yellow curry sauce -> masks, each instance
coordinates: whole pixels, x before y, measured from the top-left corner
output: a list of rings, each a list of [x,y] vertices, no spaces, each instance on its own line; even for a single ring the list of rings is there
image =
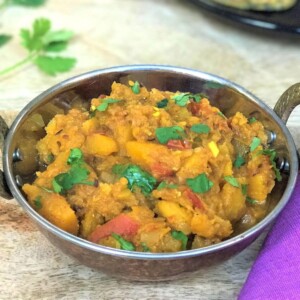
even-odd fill
[[[231,236],[237,228],[245,230],[257,223],[267,213],[267,197],[280,175],[274,164],[275,151],[267,148],[267,137],[262,123],[254,118],[248,119],[240,112],[227,119],[218,108],[211,106],[205,94],[175,93],[153,89],[149,91],[137,83],[130,82],[129,86],[113,82],[111,94],[92,99],[90,111],[73,107],[67,114],[57,114],[46,127],[46,136],[38,142],[37,148],[41,162],[46,163],[48,168],[38,173],[34,183],[22,186],[32,207],[53,224],[70,233],[106,246],[128,250],[159,252],[171,252],[202,247],[219,242]]]

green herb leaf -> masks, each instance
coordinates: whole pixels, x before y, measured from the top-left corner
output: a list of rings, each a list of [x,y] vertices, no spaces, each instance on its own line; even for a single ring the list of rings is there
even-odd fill
[[[239,187],[240,185],[238,181],[235,177],[231,176],[225,176],[224,179],[226,181],[230,184],[235,187]]]
[[[53,42],[49,44],[44,46],[44,51],[49,52],[58,52],[62,51],[66,49],[68,44],[67,42],[62,41],[60,42]]]
[[[279,169],[277,168],[275,160],[276,158],[277,153],[276,152],[274,149],[266,149],[262,150],[257,153],[258,155],[261,154],[269,156],[270,161],[272,165],[274,172],[275,172],[275,176],[277,181],[281,181],[282,179],[282,177]]]
[[[208,191],[212,188],[213,184],[213,182],[209,180],[209,179],[205,173],[202,173],[194,178],[190,178],[186,179],[186,182],[187,184],[192,190],[193,191],[197,193],[204,193]]]
[[[74,35],[75,34],[71,31],[67,30],[60,30],[56,31],[48,31],[43,38],[43,43],[46,45],[48,45],[55,42],[68,42]]]
[[[184,138],[182,136],[184,132],[184,129],[179,126],[173,126],[171,127],[161,127],[156,129],[155,132],[157,138],[160,143],[165,144],[170,140],[176,140]]]
[[[115,233],[112,233],[111,236],[118,241],[121,247],[121,249],[129,251],[135,251],[135,246],[130,242],[126,240],[119,235]]]
[[[258,201],[254,199],[250,198],[252,197],[247,196],[246,199],[247,202],[253,205],[258,203]]]
[[[189,97],[189,93],[181,93],[177,95],[175,95],[171,98],[174,99],[176,104],[182,107],[184,107],[188,102],[190,98]]]
[[[68,71],[74,67],[76,62],[76,59],[72,58],[60,57],[58,56],[54,57],[42,55],[39,55],[34,61],[34,63],[38,66],[40,70],[48,74],[53,76],[59,73]]]
[[[239,168],[243,165],[245,164],[245,160],[243,156],[239,154],[238,154],[233,164],[235,166],[233,167]]]
[[[242,194],[246,196],[247,195],[248,185],[246,184],[241,184],[241,186]]]
[[[261,139],[257,137],[254,137],[250,145],[250,151],[253,152],[261,143]]]
[[[165,181],[162,181],[158,186],[156,189],[159,190],[166,188],[173,189],[175,189],[179,186],[175,184],[170,184]]]
[[[121,100],[114,99],[110,98],[105,98],[107,99],[104,99],[102,103],[98,106],[97,106],[96,110],[101,111],[102,111],[102,112],[107,110],[109,104],[120,102]]]
[[[155,178],[153,176],[136,165],[115,165],[112,169],[113,172],[121,177],[125,177],[128,181],[128,188],[132,191],[135,186],[139,187],[144,195],[148,195],[151,193],[155,186],[157,182]]]
[[[181,241],[182,245],[181,249],[184,250],[186,250],[187,246],[188,238],[184,233],[180,231],[175,231],[175,230],[171,232],[171,236],[175,239]]]
[[[82,160],[83,156],[83,154],[81,150],[82,149],[77,148],[73,148],[72,150],[71,148],[70,154],[68,158],[67,163],[67,164],[71,165],[70,164],[76,163]]]
[[[204,124],[194,124],[196,125],[192,125],[191,130],[192,131],[198,133],[203,133],[208,134],[210,131],[210,127],[208,125]]]
[[[156,106],[159,108],[163,108],[167,106],[168,104],[168,99],[164,98],[166,99],[160,100],[162,101],[157,102]]]
[[[38,210],[42,208],[41,196],[37,196],[34,200],[34,204],[35,206]]]
[[[136,80],[131,88],[131,90],[132,90],[134,94],[139,94],[140,92],[140,83],[137,81]]]
[[[27,6],[35,7],[43,5],[46,1],[47,0],[10,0],[12,4],[18,5]]]
[[[85,168],[84,164],[82,151],[78,148],[73,148],[75,149],[71,149],[70,154],[66,162],[71,166],[68,172],[56,175],[52,181],[53,190],[57,193],[64,193],[72,188],[75,184],[79,184],[94,185],[94,182],[90,181],[87,181],[88,175],[91,173]]]
[[[250,119],[248,120],[249,124],[251,124],[257,121],[258,120],[254,117],[250,117],[252,118],[248,118]]]
[[[12,36],[10,35],[4,34],[0,34],[0,47],[3,46],[11,40]]]
[[[147,246],[145,242],[142,242],[141,245],[144,253],[145,252],[150,252],[150,248]]]
[[[217,114],[223,118],[223,119],[227,119],[227,118],[220,110]]]

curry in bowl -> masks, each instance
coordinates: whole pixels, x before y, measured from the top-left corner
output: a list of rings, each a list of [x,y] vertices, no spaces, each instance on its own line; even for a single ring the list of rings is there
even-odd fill
[[[113,82],[110,95],[101,95],[91,100],[90,108],[74,107],[65,114],[58,114],[47,124],[45,136],[37,144],[39,159],[45,166],[44,170],[36,172],[36,178],[32,184],[26,183],[22,188],[31,206],[46,219],[63,230],[98,244],[120,249],[144,252],[173,252],[204,247],[224,240],[255,225],[268,213],[268,197],[275,184],[275,180],[282,180],[275,163],[276,151],[268,147],[266,132],[261,122],[254,118],[246,118],[240,111],[228,118],[216,107],[211,105],[207,95],[164,91],[156,89],[147,90],[136,81],[126,85]]]

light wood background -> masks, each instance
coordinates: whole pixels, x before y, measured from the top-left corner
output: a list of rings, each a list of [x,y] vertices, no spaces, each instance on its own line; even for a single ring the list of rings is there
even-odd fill
[[[0,13],[0,32],[14,34],[14,38],[7,46],[0,48],[0,68],[4,68],[23,58],[27,54],[21,46],[18,35],[19,29],[29,27],[36,17],[46,17],[52,20],[54,29],[71,29],[76,35],[64,56],[75,56],[79,62],[73,70],[55,77],[45,76],[31,64],[10,75],[0,78],[0,108],[2,116],[10,123],[18,111],[22,109],[30,100],[49,87],[71,76],[95,69],[119,65],[149,63],[182,66],[217,74],[227,78],[245,87],[273,107],[282,92],[292,84],[300,81],[300,36],[290,36],[253,29],[218,19],[199,9],[188,1],[178,0],[48,0],[46,5],[37,9],[28,9],[20,7],[10,7]],[[198,274],[193,278],[157,283],[141,283],[120,281],[78,264],[55,248],[39,233],[15,200],[8,201],[0,198],[0,299],[198,299],[235,299],[246,278],[252,264],[261,246],[262,238],[235,257],[204,274]],[[291,116],[288,125],[299,147],[300,111],[298,107]]]

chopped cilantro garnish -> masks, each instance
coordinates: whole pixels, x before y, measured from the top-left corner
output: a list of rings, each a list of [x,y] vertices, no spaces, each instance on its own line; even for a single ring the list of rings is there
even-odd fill
[[[184,250],[186,250],[188,238],[184,233],[180,231],[175,231],[175,230],[171,232],[171,236],[175,239],[181,241],[182,245],[181,249]]]
[[[253,152],[261,143],[261,139],[257,137],[254,137],[252,140],[251,144],[250,145],[250,151]]]
[[[130,242],[126,240],[119,235],[115,233],[112,233],[111,236],[118,241],[121,247],[121,249],[131,251],[135,251],[135,246]]]
[[[277,155],[275,150],[273,149],[266,149],[259,151],[258,154],[261,154],[269,156],[270,161],[272,165],[273,169],[275,173],[275,178],[276,176],[277,181],[281,181],[282,179],[282,177],[280,173],[280,170],[277,168],[275,160]]]
[[[171,98],[174,99],[176,104],[182,107],[186,105],[189,101],[189,100],[193,100],[198,103],[200,102],[203,97],[203,95],[201,94],[182,93],[181,93],[176,95],[175,95]]]
[[[162,101],[157,102],[156,106],[159,108],[163,108],[167,106],[168,104],[168,99],[166,98],[164,99],[160,100]]]
[[[79,148],[71,149],[70,154],[68,158],[67,163],[71,166],[68,172],[56,175],[52,181],[53,190],[57,193],[64,193],[68,190],[72,188],[75,184],[79,184],[94,185],[95,182],[87,181],[88,176],[90,172],[85,168],[83,158],[83,154]]]
[[[235,166],[233,167],[239,168],[243,165],[245,164],[245,160],[243,156],[239,154],[238,154],[233,164]]]
[[[134,94],[139,94],[140,92],[140,83],[137,81],[136,80],[131,88],[131,90],[132,90]]]
[[[159,142],[163,144],[165,144],[170,140],[175,140],[182,139],[182,136],[184,132],[184,129],[179,126],[173,126],[171,127],[162,127],[158,128],[155,130],[156,136]]]
[[[10,41],[12,37],[11,35],[4,34],[0,34],[0,47],[4,45]]]
[[[96,110],[100,111],[102,112],[107,110],[109,104],[120,102],[121,100],[114,99],[110,98],[105,98],[107,99],[104,99],[102,103],[98,106],[97,106]]]
[[[35,206],[38,210],[42,208],[41,196],[37,196],[34,200],[34,204]]]
[[[150,252],[150,248],[147,246],[145,242],[142,242],[141,245],[144,253],[145,252]]]
[[[192,189],[192,191],[199,193],[204,193],[208,191],[212,188],[213,184],[213,182],[209,180],[209,179],[205,173],[201,173],[201,174],[197,176],[194,178],[190,178],[186,179],[186,182],[188,186]]]
[[[238,181],[235,177],[231,176],[225,176],[224,179],[226,181],[231,185],[235,187],[239,187],[240,185]]]
[[[246,200],[247,202],[253,205],[253,204],[257,204],[258,202],[258,201],[248,196],[247,195]]]
[[[152,191],[157,182],[155,178],[150,174],[140,168],[139,166],[135,165],[115,165],[112,169],[113,172],[121,177],[125,177],[128,181],[128,188],[132,191],[135,186],[139,187],[144,195],[149,195]]]
[[[248,120],[249,124],[251,124],[257,121],[258,120],[254,117],[250,117],[252,118],[248,118],[250,119]]]
[[[246,196],[247,195],[248,185],[246,184],[241,184],[241,186],[242,194]]]
[[[208,134],[210,131],[210,127],[208,125],[204,124],[194,124],[196,125],[192,125],[191,130],[192,131],[198,133],[203,133]]]
[[[227,119],[227,118],[220,110],[217,114],[223,118],[223,119]]]
[[[178,185],[174,184],[170,184],[165,181],[163,181],[158,185],[157,190],[160,190],[164,188],[174,189],[178,187]]]

